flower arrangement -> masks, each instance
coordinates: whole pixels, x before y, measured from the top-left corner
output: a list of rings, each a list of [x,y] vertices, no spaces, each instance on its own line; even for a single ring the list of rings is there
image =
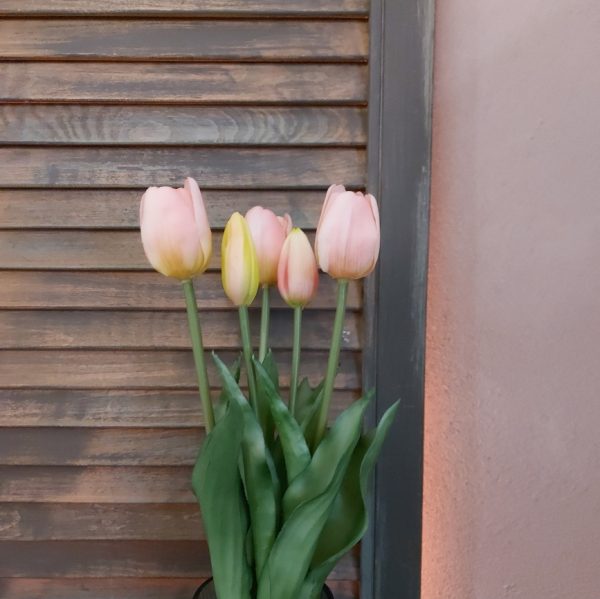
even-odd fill
[[[326,195],[316,233],[315,252],[303,230],[293,226],[289,216],[279,217],[266,208],[254,207],[244,216],[234,212],[225,227],[221,251],[222,286],[230,300],[238,307],[242,348],[240,357],[229,367],[212,354],[223,385],[219,398],[210,396],[199,317],[192,278],[207,270],[212,253],[212,235],[200,190],[195,180],[187,177],[183,188],[151,187],[144,193],[140,208],[141,237],[147,258],[157,271],[182,282],[207,436],[192,473],[192,487],[199,501],[210,554],[215,589],[218,599],[315,599],[320,597],[325,581],[339,559],[360,540],[367,528],[366,498],[369,476],[397,409],[397,403],[385,413],[376,429],[363,434],[363,418],[371,394],[349,406],[327,430],[327,419],[337,371],[349,280],[363,278],[375,268],[380,242],[378,206],[374,198],[333,184]],[[314,388],[300,376],[302,311],[317,293],[318,267],[338,281],[337,302],[331,344],[324,380]],[[270,288],[276,285],[285,302],[293,309],[293,346],[289,397],[283,398],[276,361],[268,346]],[[261,287],[262,293],[260,341],[257,353],[251,345],[248,309]],[[240,370],[244,369],[248,392],[240,386]]]

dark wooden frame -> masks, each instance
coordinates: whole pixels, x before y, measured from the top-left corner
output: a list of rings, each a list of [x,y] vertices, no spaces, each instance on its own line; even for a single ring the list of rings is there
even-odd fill
[[[423,452],[425,311],[429,209],[434,0],[372,0],[370,16],[371,47],[370,60],[368,190],[379,199],[381,214],[382,248],[378,270],[366,285],[366,318],[368,334],[365,350],[364,388],[377,387],[377,396],[370,416],[372,424],[398,398],[401,402],[401,408],[376,469],[370,513],[370,529],[362,548],[362,599],[418,599],[420,594]]]

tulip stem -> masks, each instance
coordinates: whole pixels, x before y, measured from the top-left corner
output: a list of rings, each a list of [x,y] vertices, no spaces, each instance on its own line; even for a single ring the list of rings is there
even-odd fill
[[[302,307],[294,307],[293,345],[291,374],[290,391],[290,401],[289,410],[293,417],[295,414],[298,380],[301,346],[301,333]]]
[[[239,306],[239,313],[240,327],[244,359],[246,364],[247,376],[249,389],[250,403],[258,416],[258,413],[256,382],[254,374],[252,359],[253,352],[251,342],[248,310],[247,306]]]
[[[268,348],[269,322],[270,314],[270,292],[268,284],[264,284],[262,287],[262,299],[261,318],[260,333],[259,356],[259,361],[262,363],[265,359]]]
[[[332,337],[322,398],[318,419],[316,433],[316,440],[317,446],[323,437],[326,429],[327,418],[337,372],[340,352],[348,286],[348,280],[340,279],[338,282],[337,303]]]
[[[194,359],[198,381],[199,393],[202,405],[206,432],[210,432],[214,426],[214,415],[204,355],[204,350],[202,340],[202,334],[199,320],[197,303],[192,280],[185,280],[182,282],[185,298],[188,321],[192,345]]]

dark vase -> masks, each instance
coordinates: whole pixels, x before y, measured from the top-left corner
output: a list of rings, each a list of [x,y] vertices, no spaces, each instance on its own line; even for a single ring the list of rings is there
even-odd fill
[[[198,588],[193,597],[193,599],[216,599],[212,578],[206,581]],[[330,589],[325,585],[322,592],[321,599],[334,599],[333,595]]]

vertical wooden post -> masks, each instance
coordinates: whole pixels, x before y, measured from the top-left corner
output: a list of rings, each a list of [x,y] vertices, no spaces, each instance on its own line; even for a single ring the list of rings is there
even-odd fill
[[[370,416],[372,424],[392,402],[402,400],[398,416],[376,469],[372,503],[370,507],[371,526],[362,548],[362,599],[418,599],[420,594],[423,447],[425,317],[430,175],[431,115],[434,0],[371,0],[370,33],[371,33],[368,154],[368,189],[380,202],[382,234],[382,252],[377,272],[366,285],[368,342],[365,351],[364,388],[377,387],[376,399]]]

